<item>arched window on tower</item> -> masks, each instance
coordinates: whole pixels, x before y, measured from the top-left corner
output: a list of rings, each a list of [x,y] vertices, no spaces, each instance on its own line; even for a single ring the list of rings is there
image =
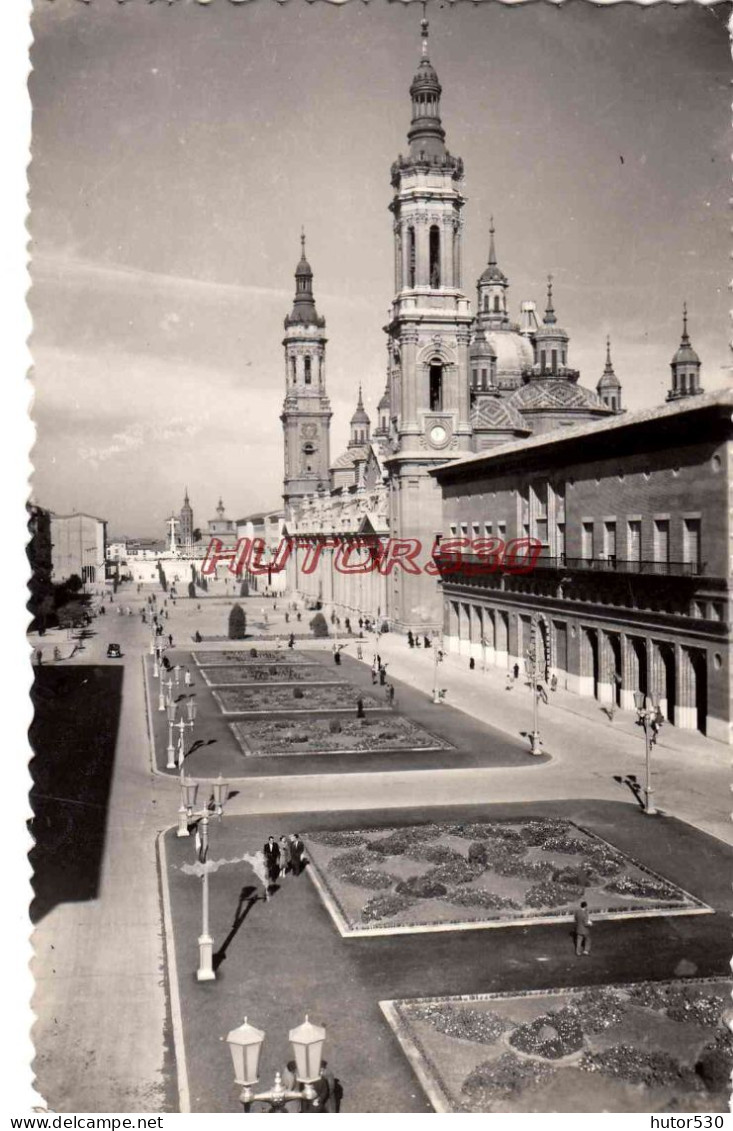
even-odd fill
[[[290,362],[292,383],[295,384],[297,375],[296,370],[296,358],[291,356]]]
[[[500,299],[498,295],[494,295],[494,312],[499,313],[501,309],[500,304]]]
[[[407,230],[408,282],[408,287],[412,289],[416,283],[416,250],[415,229],[411,226]]]
[[[441,411],[443,408],[443,365],[439,362],[431,362],[429,369],[429,405],[431,411]]]
[[[441,288],[440,253],[440,232],[437,225],[431,225],[429,232],[429,248],[430,284],[431,288],[436,289]]]
[[[557,349],[552,349],[551,354],[551,366],[553,375],[557,375],[558,362],[558,358]]]
[[[484,312],[489,312],[489,296],[484,294],[483,303],[483,308]]]
[[[304,380],[305,384],[310,385],[312,380],[311,357],[307,354],[304,360]]]
[[[309,442],[304,444],[303,448],[305,471],[311,473],[313,469],[312,464],[312,458],[315,453],[315,445]]]

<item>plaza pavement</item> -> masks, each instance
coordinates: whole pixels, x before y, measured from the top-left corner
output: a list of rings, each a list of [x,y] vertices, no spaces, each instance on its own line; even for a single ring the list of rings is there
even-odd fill
[[[283,879],[269,903],[262,901],[262,888],[246,864],[225,865],[210,876],[210,924],[215,943],[216,983],[195,982],[202,882],[179,869],[194,858],[192,842],[166,835],[162,871],[171,893],[172,942],[175,949],[181,1012],[179,1065],[192,1111],[235,1112],[238,1108],[228,1049],[218,1040],[245,1018],[266,1032],[260,1080],[265,1088],[287,1058],[287,1031],[307,1014],[328,1031],[324,1055],[344,1086],[345,1113],[416,1112],[430,1110],[379,1008],[379,1000],[600,984],[679,977],[726,975],[729,971],[731,892],[727,880],[733,860],[733,849],[674,820],[662,820],[651,839],[643,815],[621,802],[548,802],[529,805],[438,807],[421,819],[464,820],[539,815],[574,819],[716,908],[716,913],[595,923],[591,960],[581,962],[575,957],[571,923],[342,939],[307,874]],[[295,831],[292,814],[236,818],[226,814],[210,826],[210,860],[229,859],[260,849],[267,836]],[[415,809],[300,814],[296,831],[415,822]],[[592,1109],[593,1080],[588,1079],[587,1111]]]
[[[34,998],[37,1088],[51,1108],[58,1111],[155,1111],[175,1108],[155,851],[155,835],[173,823],[179,799],[176,783],[152,772],[145,716],[141,657],[148,651],[149,631],[138,615],[120,618],[114,611],[119,602],[138,611],[153,587],[145,587],[140,596],[127,587],[93,624],[91,636],[67,664],[122,663],[124,670],[121,720],[112,779],[101,886],[95,901],[59,904],[34,928],[36,994]],[[401,809],[525,800],[594,799],[621,802],[625,813],[634,815],[651,844],[656,821],[642,817],[628,787],[614,779],[630,773],[643,777],[644,745],[627,712],[610,725],[593,702],[556,692],[558,698],[541,711],[541,730],[551,762],[531,769],[481,768],[262,777],[228,803],[229,814],[276,814],[389,809],[393,821]],[[727,747],[667,726],[654,753],[656,797],[659,808],[730,844],[730,755]],[[468,672],[468,660],[447,657],[439,672],[452,706],[511,735],[531,729],[531,695],[525,687],[506,692],[501,672]],[[405,681],[428,696],[432,686],[432,653],[408,649],[403,637],[382,635],[379,652],[389,665],[389,677]],[[168,629],[188,646],[194,632],[226,634],[227,601],[202,597],[200,610],[184,599],[170,609]],[[30,641],[43,647],[47,661],[54,642],[65,643],[67,634],[57,631]],[[639,966],[658,977],[654,954],[641,942],[638,949]],[[270,614],[269,632],[303,631],[304,625],[285,625],[280,612]],[[249,615],[274,603],[257,597],[242,601]],[[106,661],[107,642],[121,642],[123,661]]]

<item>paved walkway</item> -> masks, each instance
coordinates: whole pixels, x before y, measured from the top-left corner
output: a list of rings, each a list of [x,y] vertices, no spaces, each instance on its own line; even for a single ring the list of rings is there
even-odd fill
[[[60,1111],[145,1111],[169,1109],[172,1099],[159,898],[154,846],[156,833],[174,822],[179,798],[176,783],[151,773],[145,719],[141,657],[147,650],[149,631],[138,616],[116,616],[116,601],[92,626],[94,634],[66,664],[123,663],[124,677],[121,721],[113,774],[100,895],[93,901],[58,905],[35,928],[37,1086],[51,1108]],[[641,817],[628,787],[614,778],[632,773],[643,777],[644,745],[629,716],[605,722],[596,703],[557,693],[558,699],[541,711],[541,727],[550,763],[517,768],[473,768],[258,778],[229,801],[228,813],[294,813],[376,809],[397,817],[395,809],[497,801],[599,798],[623,802],[623,812],[641,821],[647,837],[654,826]],[[730,753],[725,747],[667,727],[654,756],[657,805],[685,821],[730,843]],[[531,696],[526,688],[505,692],[502,673],[468,671],[467,661],[448,657],[439,671],[451,705],[513,737],[531,728]],[[428,693],[432,687],[432,654],[408,650],[404,638],[381,636],[379,648],[391,676]],[[169,630],[187,644],[193,631],[223,632],[229,607],[219,600],[207,606],[203,598],[201,611],[185,601],[170,609]],[[412,969],[414,988],[428,975],[424,960],[454,969],[456,951],[436,953],[427,945]],[[636,955],[639,969],[657,973],[656,954],[643,941]],[[139,596],[122,591],[119,602],[139,610],[149,590]],[[106,661],[107,642],[121,642],[124,660]],[[66,633],[49,633],[39,642],[49,656],[56,640],[66,640]],[[326,988],[336,1000],[350,1001],[349,990],[327,981]],[[272,1010],[287,980],[270,985]],[[379,979],[379,962],[370,950],[366,967]],[[240,1013],[241,993],[232,999],[233,1013]],[[279,611],[272,630],[283,631]],[[297,945],[293,944],[293,966],[298,967]]]

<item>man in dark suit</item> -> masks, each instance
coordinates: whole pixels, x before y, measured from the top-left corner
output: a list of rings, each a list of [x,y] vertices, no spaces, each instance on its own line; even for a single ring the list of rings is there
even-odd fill
[[[291,846],[292,868],[294,875],[299,875],[303,869],[304,863],[305,844],[297,833],[291,839]]]
[[[263,850],[269,883],[271,885],[276,883],[279,873],[280,847],[271,835],[263,847]]]

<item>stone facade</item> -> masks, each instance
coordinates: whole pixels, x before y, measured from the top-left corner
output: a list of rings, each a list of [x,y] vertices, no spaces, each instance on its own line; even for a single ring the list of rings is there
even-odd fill
[[[728,743],[731,735],[731,521],[733,494],[733,392],[704,395],[656,409],[506,445],[437,470],[433,476],[442,489],[445,538],[538,539],[543,549],[531,572],[520,576],[501,566],[493,572],[470,572],[475,559],[441,554],[445,649],[503,668],[523,667],[531,643],[537,648],[542,680],[555,675],[560,687],[632,710],[635,690],[659,697],[663,713],[677,727],[697,730]]]

